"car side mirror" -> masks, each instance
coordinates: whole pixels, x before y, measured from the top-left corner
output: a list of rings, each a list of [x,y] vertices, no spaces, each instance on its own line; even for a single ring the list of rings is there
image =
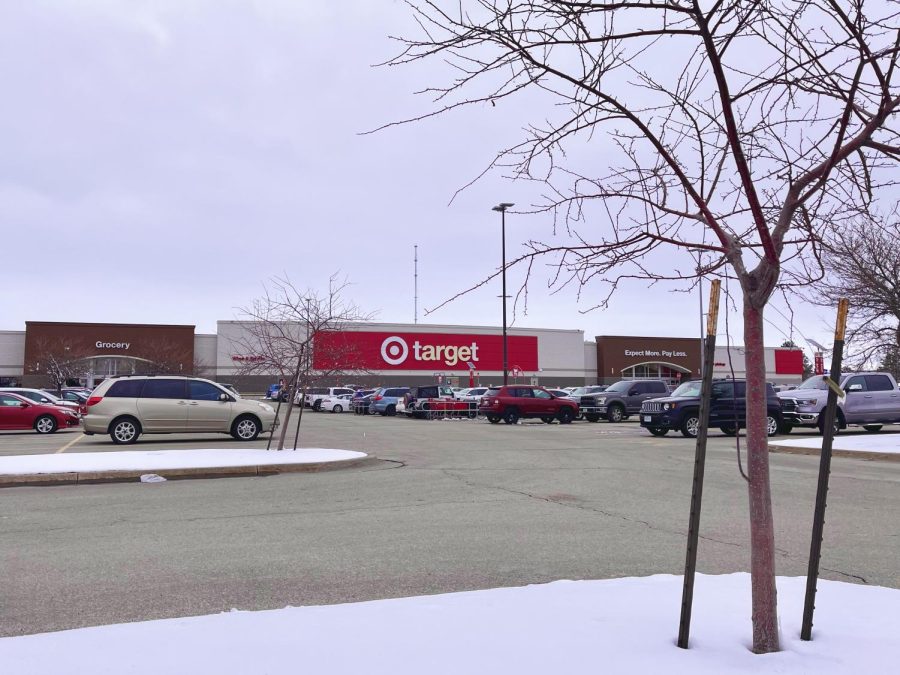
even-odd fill
[[[638,390],[636,389],[631,389],[628,393],[629,396],[633,396],[638,394]]]
[[[227,394],[223,393],[222,392],[219,396],[219,400],[223,402],[227,401],[229,400],[229,396]]]
[[[31,405],[26,402],[21,402],[18,407],[23,408],[25,408],[30,407],[28,406]]]

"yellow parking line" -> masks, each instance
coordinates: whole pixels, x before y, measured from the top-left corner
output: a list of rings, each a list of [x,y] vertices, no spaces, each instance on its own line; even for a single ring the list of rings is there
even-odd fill
[[[55,454],[63,453],[69,448],[81,440],[84,436],[84,434],[79,434],[77,437],[67,443],[55,452]]]

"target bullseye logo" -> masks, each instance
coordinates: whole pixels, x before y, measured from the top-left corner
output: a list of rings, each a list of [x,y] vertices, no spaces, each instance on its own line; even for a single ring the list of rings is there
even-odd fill
[[[385,362],[391,365],[399,365],[407,359],[409,352],[409,347],[405,340],[398,336],[392,336],[385,339],[382,344],[380,352],[382,357]]]

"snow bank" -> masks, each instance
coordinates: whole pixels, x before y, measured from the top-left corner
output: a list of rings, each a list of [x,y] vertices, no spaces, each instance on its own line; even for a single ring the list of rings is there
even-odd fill
[[[820,581],[813,642],[801,642],[798,637],[805,581],[801,578],[778,578],[784,651],[759,657],[747,650],[751,632],[749,575],[735,574],[721,576],[697,576],[691,650],[675,647],[682,580],[670,575],[597,581],[557,582],[551,584],[340,605],[223,614],[99,627],[0,639],[0,662],[7,673],[38,674],[144,675],[214,673],[218,675],[260,673],[271,675],[306,673],[421,675],[582,673],[696,675],[772,672],[784,674],[894,673],[900,658],[900,590]]]
[[[260,449],[206,449],[123,451],[4,456],[0,457],[0,475],[22,475],[56,473],[118,471],[136,471],[157,472],[163,470],[200,468],[241,467],[332,462],[365,457],[365,453],[339,449],[308,448],[280,451]]]
[[[833,439],[833,450],[895,454],[900,454],[900,434],[886,434],[868,433],[863,435],[838,435]],[[821,449],[822,437],[815,437],[771,442],[770,445],[817,449]]]

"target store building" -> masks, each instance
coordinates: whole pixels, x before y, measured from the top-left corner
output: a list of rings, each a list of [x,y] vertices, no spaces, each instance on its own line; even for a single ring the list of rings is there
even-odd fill
[[[197,334],[193,325],[66,323],[28,321],[25,331],[0,331],[0,386],[19,384],[42,387],[50,384],[46,366],[49,360],[78,362],[72,379],[91,387],[109,376],[158,372],[192,374],[236,385],[242,392],[260,393],[279,378],[277,373],[248,372],[256,356],[252,347],[253,323],[240,321],[218,321],[216,334]],[[375,323],[358,323],[314,336],[312,369],[323,374],[322,385],[403,386],[441,381],[460,386],[500,384],[503,376],[503,341],[501,329],[495,326],[465,326]],[[700,342],[695,338],[628,336],[600,336],[588,341],[581,329],[517,328],[508,329],[508,364],[511,381],[555,387],[610,383],[623,379],[663,379],[673,385],[700,376]],[[766,348],[767,379],[774,383],[797,383],[801,380],[803,356],[800,350]],[[715,376],[744,378],[743,348],[720,348],[716,352]],[[292,333],[302,333],[302,326],[291,326]]]
[[[324,373],[337,372],[336,379],[362,385],[417,385],[441,380],[460,386],[501,383],[503,371],[503,337],[499,328],[441,325],[360,323],[350,325],[340,331],[324,331],[315,336],[313,369]],[[582,330],[510,328],[507,334],[509,374],[520,382],[537,382],[563,386],[584,384],[586,378],[596,378],[596,370],[585,370],[585,355],[595,351],[594,343],[586,343]],[[242,354],[240,346],[249,343],[249,324],[241,321],[220,321],[217,325],[217,376],[249,390],[260,390],[260,376],[241,376],[242,366],[253,354]]]

